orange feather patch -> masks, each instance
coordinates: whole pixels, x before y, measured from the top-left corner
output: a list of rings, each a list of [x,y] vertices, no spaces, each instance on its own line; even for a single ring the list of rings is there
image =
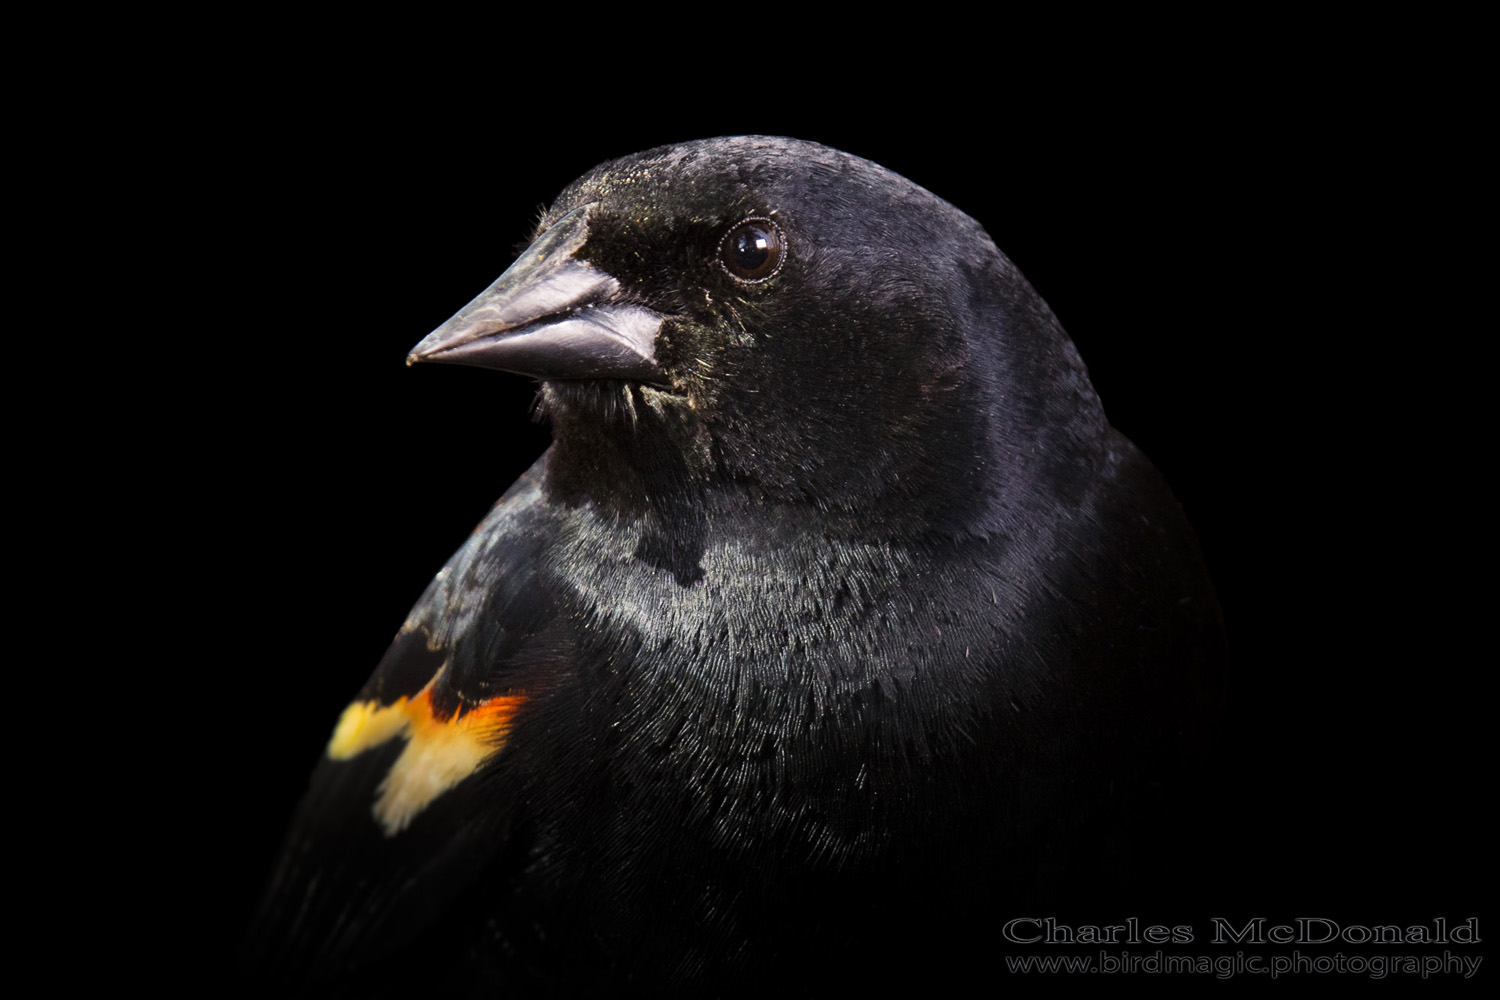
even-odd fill
[[[503,749],[514,716],[526,701],[525,694],[498,696],[443,717],[433,711],[432,688],[444,673],[441,668],[422,690],[409,700],[405,695],[386,707],[373,700],[352,703],[344,710],[326,750],[330,759],[345,760],[399,736],[406,740],[406,745],[377,789],[372,814],[388,837],[401,832],[436,798],[476,772],[488,758]]]

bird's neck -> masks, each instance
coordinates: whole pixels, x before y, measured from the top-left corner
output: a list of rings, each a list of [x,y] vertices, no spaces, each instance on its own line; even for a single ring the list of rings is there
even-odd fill
[[[1095,415],[1085,406],[1074,417],[1090,427],[1048,434],[1025,434],[998,422],[998,409],[969,405],[934,422],[915,441],[893,444],[874,435],[846,442],[845,453],[874,449],[868,462],[858,463],[822,448],[805,455],[766,446],[739,428],[713,425],[678,398],[626,383],[568,383],[543,386],[543,406],[554,427],[554,444],[547,461],[547,489],[555,500],[569,506],[585,505],[643,532],[643,554],[678,573],[692,574],[691,558],[709,539],[748,526],[766,538],[804,533],[855,544],[928,546],[1001,533],[1051,506],[1048,484],[1064,482],[1090,468]]]

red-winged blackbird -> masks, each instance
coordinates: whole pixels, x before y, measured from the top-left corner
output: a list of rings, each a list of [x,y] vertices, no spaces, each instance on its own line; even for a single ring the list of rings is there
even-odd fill
[[[255,974],[277,981],[445,985],[547,992],[597,987],[718,993],[974,974],[1001,920],[1033,906],[1174,878],[1160,816],[1204,742],[1219,694],[1224,650],[1218,608],[1187,520],[1150,463],[1108,424],[1080,359],[1052,313],[976,222],[925,190],[869,162],[810,143],[752,136],[668,146],[603,165],[571,185],[541,219],[534,243],[492,287],[416,348],[411,359],[474,364],[535,375],[556,443],[507,493],[430,586],[371,678],[340,717],[296,819],[248,948]]]

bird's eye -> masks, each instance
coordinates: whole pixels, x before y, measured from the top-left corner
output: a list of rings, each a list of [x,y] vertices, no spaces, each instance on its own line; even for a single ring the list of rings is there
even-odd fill
[[[785,242],[779,227],[768,218],[749,218],[738,224],[726,234],[720,245],[719,257],[722,265],[730,275],[744,282],[758,282],[768,279],[778,271],[785,257]]]

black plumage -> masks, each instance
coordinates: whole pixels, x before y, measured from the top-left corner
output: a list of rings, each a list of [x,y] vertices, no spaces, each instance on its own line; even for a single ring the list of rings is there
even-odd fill
[[[1082,363],[1049,309],[972,218],[877,165],[810,143],[752,136],[669,146],[603,165],[571,185],[542,217],[534,244],[499,282],[415,350],[414,359],[478,364],[537,375],[555,445],[504,497],[430,587],[340,724],[299,811],[248,947],[252,968],[273,980],[425,981],[550,990],[609,984],[724,992],[972,968],[994,930],[985,918],[1023,906],[1129,892],[1165,877],[1162,820],[1207,741],[1223,675],[1218,607],[1185,516],[1149,462],[1108,424]]]

